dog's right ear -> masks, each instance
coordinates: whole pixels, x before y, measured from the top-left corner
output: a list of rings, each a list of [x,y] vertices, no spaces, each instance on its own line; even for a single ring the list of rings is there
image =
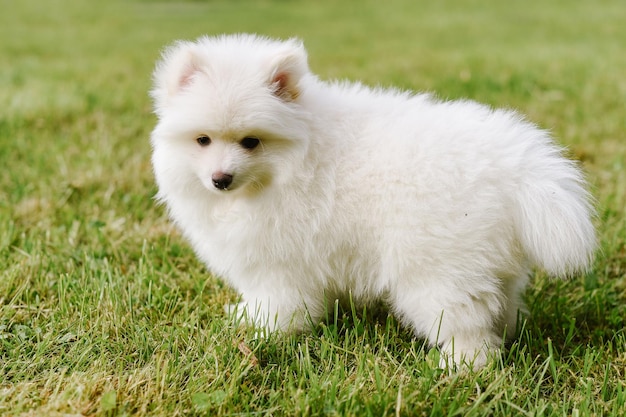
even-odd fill
[[[270,73],[269,82],[273,92],[276,96],[286,101],[295,101],[300,94],[299,83],[302,77],[309,72],[307,59],[307,55],[302,42],[296,39],[291,39],[282,43],[281,48],[273,58],[270,64]]]
[[[153,74],[153,80],[154,84],[151,95],[155,102],[155,107],[157,112],[165,106],[170,98],[174,96],[191,83],[195,74],[201,71],[201,62],[199,57],[196,52],[196,47],[194,43],[185,41],[179,41],[165,50]]]

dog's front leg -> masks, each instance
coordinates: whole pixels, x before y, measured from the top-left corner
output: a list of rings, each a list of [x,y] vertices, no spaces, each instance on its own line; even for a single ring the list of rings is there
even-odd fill
[[[261,335],[265,332],[281,331],[286,332],[298,332],[310,329],[313,319],[307,304],[312,304],[311,300],[296,293],[283,290],[259,294],[258,291],[242,293],[242,302],[225,306],[226,312],[241,323],[256,327]]]

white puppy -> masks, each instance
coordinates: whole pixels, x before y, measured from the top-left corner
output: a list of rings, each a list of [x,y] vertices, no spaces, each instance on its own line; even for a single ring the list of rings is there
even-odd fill
[[[298,40],[278,41],[251,35],[204,37],[195,42],[179,42],[166,50],[155,71],[153,96],[159,121],[152,134],[153,164],[159,189],[158,198],[168,206],[169,213],[207,267],[243,294],[241,308],[255,324],[269,329],[302,330],[321,319],[334,300],[350,298],[359,304],[383,300],[400,320],[432,344],[440,346],[448,364],[466,362],[478,367],[485,363],[489,351],[499,348],[503,334],[513,335],[523,290],[535,265],[558,277],[585,270],[590,264],[595,243],[591,204],[582,174],[573,162],[566,159],[547,134],[511,111],[494,110],[471,101],[440,102],[427,95],[368,88],[360,84],[322,82],[309,71],[305,49]]]

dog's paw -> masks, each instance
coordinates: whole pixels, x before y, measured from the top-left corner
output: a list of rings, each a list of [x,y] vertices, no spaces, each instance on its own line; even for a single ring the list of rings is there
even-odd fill
[[[485,367],[490,359],[500,354],[500,349],[485,339],[470,341],[464,341],[457,338],[443,344],[440,348],[440,355],[439,364],[440,368],[448,370],[449,372],[470,371],[477,371]]]
[[[236,303],[228,304],[224,305],[224,310],[227,315],[231,317],[235,318],[239,320],[243,319],[247,309],[247,303],[243,302]]]
[[[224,306],[224,310],[229,317],[239,326],[250,326],[256,329],[255,333],[257,337],[264,338],[270,333],[271,333],[281,329],[277,320],[277,314],[274,312],[269,312],[261,308],[260,303],[239,302],[241,303],[228,304]]]

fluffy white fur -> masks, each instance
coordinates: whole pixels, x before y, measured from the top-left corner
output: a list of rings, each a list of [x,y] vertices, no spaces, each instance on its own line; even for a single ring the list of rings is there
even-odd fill
[[[511,111],[494,110],[471,101],[440,102],[427,95],[365,87],[360,84],[322,82],[309,71],[305,49],[298,40],[278,41],[251,35],[204,37],[194,42],[178,42],[166,50],[155,71],[153,95],[158,123],[152,135],[154,169],[159,188],[158,198],[167,205],[171,216],[207,267],[241,292],[243,302],[238,310],[268,329],[301,330],[322,318],[329,304],[349,297],[360,304],[383,300],[396,315],[419,336],[440,347],[450,363],[472,362],[474,366],[484,365],[489,351],[499,348],[503,334],[513,335],[519,310],[524,308],[520,299],[532,267],[536,266],[560,277],[588,268],[595,243],[591,203],[581,171],[564,156],[548,135]],[[259,138],[258,146],[247,150],[243,138]],[[206,136],[211,144],[199,145],[197,137]],[[215,177],[229,180],[216,186]]]

